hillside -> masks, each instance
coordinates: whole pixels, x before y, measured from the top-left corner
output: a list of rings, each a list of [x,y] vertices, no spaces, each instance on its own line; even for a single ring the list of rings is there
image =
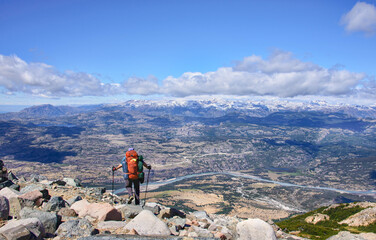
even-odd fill
[[[346,239],[368,239],[367,236],[372,236],[369,234],[361,234],[362,238],[355,238],[355,235],[352,235],[352,238],[350,233],[359,234],[363,232],[376,234],[376,203],[360,202],[356,203],[340,204],[332,205],[328,207],[324,207],[277,223],[280,228],[290,233],[311,239],[343,239],[346,235]],[[330,237],[339,234],[337,238],[333,237],[329,238]]]

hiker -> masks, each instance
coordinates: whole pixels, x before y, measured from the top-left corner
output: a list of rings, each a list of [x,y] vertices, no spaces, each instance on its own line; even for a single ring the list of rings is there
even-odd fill
[[[4,165],[4,164],[2,160],[0,160],[0,182],[4,182],[4,181],[8,180],[7,169]]]
[[[129,196],[127,201],[129,205],[135,198],[135,204],[138,205],[140,204],[140,183],[143,183],[144,175],[143,177],[142,166],[144,166],[149,170],[151,169],[151,165],[144,163],[142,155],[138,156],[137,152],[133,148],[129,148],[121,162],[117,167],[113,166],[112,170],[115,171],[120,168],[123,168],[125,182],[125,186],[128,192]],[[135,191],[134,197],[132,190],[132,183]]]

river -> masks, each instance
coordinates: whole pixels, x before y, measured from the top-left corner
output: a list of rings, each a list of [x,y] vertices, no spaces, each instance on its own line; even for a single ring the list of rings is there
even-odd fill
[[[338,189],[329,187],[311,186],[295,184],[282,182],[266,179],[251,175],[243,173],[235,172],[210,172],[206,173],[202,173],[192,174],[175,178],[154,182],[150,182],[148,188],[149,190],[153,189],[153,190],[157,189],[161,186],[174,183],[179,181],[196,177],[204,176],[217,175],[228,175],[230,176],[251,179],[262,182],[266,182],[288,187],[294,187],[320,190],[333,191],[342,193],[346,193],[360,195],[368,195],[376,197],[376,190],[352,190]],[[126,192],[126,188],[122,188],[115,191],[114,193],[118,195],[122,195]],[[146,178],[143,185],[145,186],[146,182]]]

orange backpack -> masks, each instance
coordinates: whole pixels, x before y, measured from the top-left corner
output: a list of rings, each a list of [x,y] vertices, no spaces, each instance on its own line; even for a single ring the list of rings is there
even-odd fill
[[[138,179],[138,155],[136,151],[135,150],[131,150],[126,152],[126,159],[128,170],[129,179],[133,180]]]

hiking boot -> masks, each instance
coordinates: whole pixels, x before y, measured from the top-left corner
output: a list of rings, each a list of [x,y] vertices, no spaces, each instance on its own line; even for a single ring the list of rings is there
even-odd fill
[[[133,196],[132,196],[128,198],[127,201],[128,204],[131,204],[134,198]]]

